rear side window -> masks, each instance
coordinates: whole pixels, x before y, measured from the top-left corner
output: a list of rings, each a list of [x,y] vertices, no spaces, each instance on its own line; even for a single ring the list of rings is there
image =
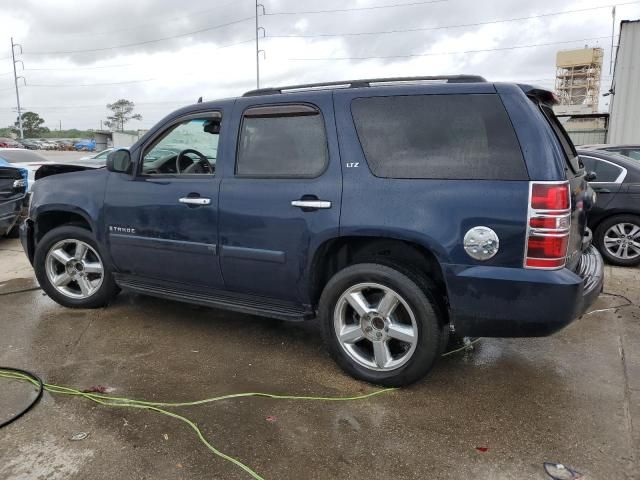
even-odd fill
[[[507,113],[498,96],[490,94],[468,94],[464,95],[425,95],[357,98],[352,103],[352,113],[359,138],[367,161],[375,176],[391,178],[474,179],[528,180],[528,176],[519,144]]]
[[[577,172],[581,170],[577,153],[571,139],[562,125],[558,120],[551,108],[547,106],[541,106],[540,108],[563,148],[568,164],[573,171],[573,172]]]
[[[581,156],[580,158],[584,165],[585,170],[594,172],[596,176],[595,182],[604,183],[614,183],[620,176],[624,170],[620,167],[612,163],[600,160],[593,157],[589,157]]]
[[[244,114],[240,134],[237,158],[236,171],[237,176],[290,178],[297,177],[311,178],[319,176],[324,170],[328,161],[327,141],[323,117],[317,109],[308,105],[281,105],[249,108]]]

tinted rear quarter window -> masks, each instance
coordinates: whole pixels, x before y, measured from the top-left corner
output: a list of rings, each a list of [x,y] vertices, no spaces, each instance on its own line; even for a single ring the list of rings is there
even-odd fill
[[[548,123],[551,127],[556,137],[559,141],[565,154],[567,164],[573,172],[579,172],[581,169],[578,156],[574,146],[567,132],[559,121],[550,107],[544,105],[540,107]]]
[[[297,112],[295,106],[284,106],[280,107],[259,107],[246,111],[243,119],[240,133],[236,171],[238,176],[263,177],[300,177],[311,178],[320,175],[324,170],[328,161],[327,141],[323,117],[319,111],[307,106],[301,106]]]
[[[596,182],[615,182],[622,172],[622,168],[607,162],[596,160],[595,165],[595,172],[597,176]]]
[[[453,94],[449,95],[419,95],[359,98],[353,100],[351,108],[356,128],[367,162],[374,175],[389,178],[527,180],[528,176],[520,147],[507,113],[499,97],[493,94]]]

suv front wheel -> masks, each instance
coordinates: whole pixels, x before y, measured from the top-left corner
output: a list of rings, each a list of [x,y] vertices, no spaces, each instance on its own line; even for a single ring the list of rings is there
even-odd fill
[[[373,263],[364,263],[347,267],[333,276],[324,289],[319,303],[319,316],[325,341],[333,358],[346,372],[359,379],[383,386],[403,386],[419,380],[431,369],[440,353],[444,328],[438,318],[439,310],[434,288],[426,280],[387,266]]]
[[[117,294],[118,288],[115,283],[110,269],[106,263],[91,232],[81,227],[67,225],[50,230],[38,243],[34,259],[34,269],[39,283],[48,296],[61,305],[71,308],[96,308],[104,306]]]

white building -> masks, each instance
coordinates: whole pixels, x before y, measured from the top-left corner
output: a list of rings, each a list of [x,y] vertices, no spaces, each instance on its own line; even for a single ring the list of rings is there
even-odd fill
[[[610,105],[610,117],[608,143],[613,144],[640,144],[640,20],[630,21],[626,20],[621,22],[619,45],[616,55]]]

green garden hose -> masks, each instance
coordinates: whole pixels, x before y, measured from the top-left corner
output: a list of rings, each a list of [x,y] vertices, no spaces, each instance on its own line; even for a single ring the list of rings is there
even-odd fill
[[[237,459],[226,454],[215,448],[204,436],[195,422],[183,416],[159,407],[169,408],[201,405],[218,401],[246,397],[260,397],[284,400],[321,401],[349,401],[362,400],[395,390],[394,388],[388,388],[357,396],[343,397],[328,397],[281,395],[257,392],[242,393],[225,395],[189,402],[150,402],[82,391],[74,388],[44,383],[44,390],[50,393],[82,397],[104,406],[126,408],[136,408],[154,411],[182,421],[193,429],[200,440],[212,453],[244,470],[253,478],[257,480],[265,480],[258,473]],[[5,378],[28,382],[36,386],[40,385],[36,376],[23,371],[0,367],[0,378]]]
[[[193,429],[200,440],[213,454],[235,465],[245,471],[255,480],[265,480],[259,474],[239,460],[215,448],[204,436],[195,422],[181,415],[165,409],[201,405],[218,401],[248,397],[260,397],[281,400],[320,401],[353,401],[366,399],[395,390],[397,388],[387,388],[374,391],[367,394],[345,397],[307,396],[282,395],[258,392],[252,392],[223,395],[189,402],[151,402],[78,390],[74,388],[41,382],[39,377],[24,370],[6,367],[0,367],[0,378],[10,379],[32,383],[39,391],[37,398],[22,413],[1,425],[5,425],[15,420],[33,406],[39,399],[43,390],[55,394],[83,397],[104,406],[123,408],[133,408],[149,410],[180,420]],[[476,339],[455,350],[442,354],[445,356],[469,349],[479,339]]]

